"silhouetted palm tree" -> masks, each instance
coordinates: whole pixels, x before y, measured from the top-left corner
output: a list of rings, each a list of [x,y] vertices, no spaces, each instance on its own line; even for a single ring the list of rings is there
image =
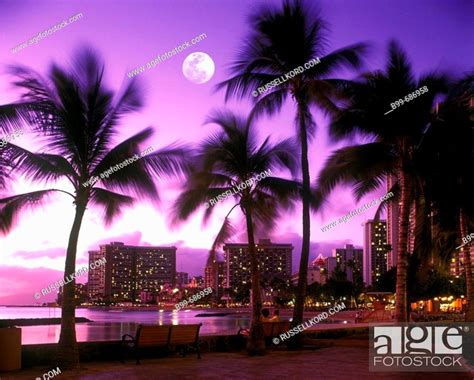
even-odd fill
[[[7,185],[7,181],[10,180],[10,176],[12,168],[12,152],[8,149],[9,143],[15,140],[16,138],[25,133],[24,124],[26,120],[22,117],[22,113],[20,112],[14,107],[7,105],[1,105],[0,108],[0,190],[5,190]]]
[[[80,228],[86,208],[91,205],[103,208],[105,224],[109,225],[122,211],[124,207],[133,205],[136,197],[158,200],[158,194],[152,176],[175,175],[182,173],[185,168],[186,149],[175,145],[151,153],[111,174],[110,177],[88,186],[83,184],[94,176],[99,177],[102,172],[140,153],[139,149],[153,133],[152,128],[147,128],[114,146],[114,138],[119,130],[119,123],[123,116],[142,107],[142,99],[136,82],[128,81],[119,95],[106,87],[103,81],[104,68],[97,55],[92,50],[85,48],[78,53],[74,64],[70,72],[54,64],[46,78],[25,67],[15,67],[11,69],[16,78],[15,84],[23,92],[21,102],[3,106],[3,123],[13,125],[25,120],[29,122],[31,130],[41,135],[46,143],[38,150],[42,153],[34,153],[13,144],[5,147],[14,165],[14,173],[21,174],[34,182],[49,183],[64,179],[71,183],[70,191],[53,188],[15,195],[0,200],[0,230],[8,233],[17,218],[26,207],[41,204],[50,196],[59,191],[72,197],[75,210],[75,214],[66,252],[65,277],[75,272],[76,254]],[[75,305],[74,298],[75,280],[64,286],[62,309],[61,330],[58,347],[59,361],[64,368],[76,366],[79,359],[75,330]]]
[[[405,54],[395,41],[389,44],[389,57],[385,70],[364,74],[361,79],[345,89],[351,103],[342,109],[341,114],[332,121],[329,132],[334,141],[359,133],[366,136],[372,136],[374,141],[366,144],[345,147],[334,152],[327,161],[319,177],[318,186],[324,198],[338,183],[353,184],[356,199],[360,201],[361,197],[382,186],[388,175],[396,175],[400,194],[400,211],[398,245],[396,302],[396,320],[404,323],[407,319],[407,238],[410,206],[416,187],[417,170],[413,163],[414,152],[421,140],[432,116],[431,111],[435,97],[439,94],[447,91],[448,81],[443,75],[427,74],[416,80]],[[428,87],[428,91],[387,114],[390,104],[424,86]]]
[[[255,103],[253,115],[258,116],[265,113],[271,115],[280,111],[286,100],[290,95],[296,107],[295,125],[301,151],[301,173],[303,185],[302,194],[302,245],[297,292],[293,320],[293,325],[302,323],[307,283],[307,273],[310,243],[310,209],[311,205],[310,174],[308,158],[308,144],[314,136],[316,127],[310,108],[315,106],[323,112],[333,113],[336,109],[337,87],[343,86],[345,81],[330,78],[337,70],[345,68],[358,68],[361,63],[360,55],[366,52],[366,45],[359,43],[327,53],[327,26],[318,12],[298,0],[285,0],[282,7],[275,8],[268,6],[263,7],[250,18],[249,23],[252,30],[245,42],[242,50],[232,67],[232,78],[219,84],[217,88],[226,88],[226,100],[232,97],[243,98],[252,98]],[[311,68],[264,93],[254,97],[250,95],[259,93],[258,89],[295,69],[316,58],[320,58],[320,62]]]
[[[474,162],[474,152],[472,144],[474,131],[473,124],[474,119],[473,114],[472,96],[474,88],[474,77],[471,73],[452,85],[446,99],[436,107],[435,118],[431,124],[421,146],[423,150],[421,155],[420,166],[425,169],[423,175],[426,181],[427,189],[438,224],[437,233],[441,236],[448,234],[449,239],[440,239],[436,237],[435,241],[448,240],[448,246],[445,250],[447,260],[453,255],[457,257],[461,254],[466,275],[466,293],[468,304],[466,315],[466,321],[474,321],[474,283],[470,250],[470,245],[465,245],[459,250],[455,249],[462,244],[462,238],[467,236],[474,228],[474,187],[472,175]]]
[[[222,129],[201,143],[194,159],[195,166],[174,206],[175,221],[186,220],[193,212],[206,205],[204,221],[208,220],[216,208],[223,207],[231,200],[235,203],[226,216],[212,247],[211,254],[235,233],[236,228],[230,219],[231,212],[238,206],[244,215],[248,240],[252,291],[252,324],[247,346],[248,354],[262,354],[266,350],[260,315],[262,305],[259,273],[261,269],[255,246],[255,230],[270,231],[280,215],[281,210],[291,208],[293,201],[301,190],[301,183],[273,176],[280,170],[288,170],[293,174],[298,166],[297,162],[296,145],[288,139],[272,145],[267,137],[261,145],[257,143],[254,126],[251,121],[235,115],[227,110],[213,113],[207,122],[216,124]],[[240,189],[240,185],[265,172],[266,177]],[[227,192],[226,199],[222,199],[220,204],[214,201]]]

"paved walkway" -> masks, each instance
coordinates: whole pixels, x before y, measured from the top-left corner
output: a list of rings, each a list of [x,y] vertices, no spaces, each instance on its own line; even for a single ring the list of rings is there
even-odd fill
[[[398,380],[402,379],[411,380],[430,380],[467,379],[471,380],[472,376],[465,374],[417,373],[372,373],[368,371],[368,353],[366,348],[338,347],[332,347],[313,351],[301,351],[297,352],[281,351],[271,351],[263,357],[249,357],[244,353],[204,353],[201,360],[196,359],[196,355],[190,355],[185,358],[175,356],[159,359],[144,359],[139,367],[131,360],[123,365],[118,362],[103,362],[85,363],[81,369],[71,372],[65,372],[55,377],[59,380],[73,379],[88,380],[156,380],[265,380],[269,379],[296,380],[316,380],[320,379],[329,380],[368,380],[385,379]],[[43,378],[43,373],[48,372],[54,368],[36,368],[9,374],[0,374],[0,380],[11,380]]]

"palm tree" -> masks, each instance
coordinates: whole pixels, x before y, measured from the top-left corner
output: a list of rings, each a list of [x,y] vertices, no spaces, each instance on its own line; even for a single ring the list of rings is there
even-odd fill
[[[70,72],[53,64],[46,78],[25,67],[15,67],[10,70],[16,77],[15,85],[23,92],[20,102],[4,106],[4,123],[13,125],[25,120],[29,122],[31,130],[43,136],[46,143],[37,154],[12,144],[5,147],[14,165],[14,172],[23,175],[34,182],[49,183],[67,179],[72,190],[52,188],[15,195],[0,199],[0,230],[5,233],[10,230],[18,217],[25,208],[41,204],[50,196],[58,192],[69,195],[73,200],[75,213],[66,251],[65,276],[75,273],[77,245],[82,221],[87,207],[91,205],[104,209],[104,221],[108,225],[122,212],[124,207],[133,205],[136,197],[158,200],[158,193],[151,176],[176,175],[185,171],[185,148],[175,145],[151,153],[111,174],[109,178],[88,186],[82,185],[89,179],[140,153],[139,149],[153,133],[152,128],[147,128],[114,146],[113,141],[118,131],[119,123],[123,116],[142,107],[142,99],[136,82],[128,81],[121,93],[117,94],[105,87],[103,79],[104,68],[97,55],[90,49],[84,48],[77,54],[75,62]],[[75,305],[74,298],[75,280],[64,286],[62,307],[61,330],[58,347],[58,359],[65,368],[75,367],[79,360],[75,329]]]
[[[407,265],[408,261],[407,240],[410,206],[416,189],[417,169],[413,164],[414,153],[424,134],[432,116],[431,111],[435,97],[447,90],[447,78],[442,75],[431,74],[422,75],[418,80],[414,78],[413,71],[404,52],[395,41],[389,43],[389,55],[386,70],[364,74],[361,79],[346,87],[346,93],[350,100],[350,104],[342,109],[339,115],[331,122],[330,135],[333,140],[339,140],[357,133],[374,138],[372,142],[360,145],[345,147],[334,152],[327,161],[319,177],[318,186],[323,197],[327,196],[336,185],[342,183],[353,185],[354,195],[357,200],[381,186],[389,175],[396,175],[400,194],[399,199],[400,207],[397,268],[396,303],[396,319],[400,322],[407,322]],[[390,104],[424,86],[428,87],[428,92],[389,113],[385,114]]]
[[[235,233],[236,229],[229,216],[236,207],[240,208],[245,219],[250,263],[252,298],[252,322],[247,347],[248,354],[264,354],[265,346],[262,324],[260,318],[262,303],[259,271],[261,270],[255,246],[255,234],[259,231],[270,231],[275,224],[282,210],[292,207],[292,199],[296,198],[302,186],[297,182],[270,175],[279,170],[288,170],[293,174],[297,167],[297,157],[295,145],[290,138],[272,145],[267,137],[262,144],[258,144],[251,119],[245,119],[227,111],[216,111],[209,117],[208,122],[217,124],[221,130],[202,142],[194,158],[195,166],[174,206],[174,215],[175,221],[185,220],[194,212],[207,204],[204,214],[204,221],[208,220],[215,209],[222,207],[231,199],[235,203],[227,214],[211,249],[211,256],[214,251]],[[259,181],[255,181],[241,189],[236,188],[263,173],[268,173]],[[214,201],[224,193],[227,199],[215,205]]]
[[[326,54],[327,26],[320,15],[300,0],[284,0],[282,8],[263,7],[249,19],[251,32],[244,43],[244,47],[232,67],[232,77],[218,85],[217,89],[226,88],[225,101],[232,97],[254,99],[253,117],[257,117],[263,114],[273,115],[281,110],[289,94],[296,105],[295,127],[301,151],[301,174],[303,186],[301,195],[302,203],[302,244],[298,283],[293,320],[295,326],[302,323],[307,283],[307,273],[310,243],[310,209],[311,205],[310,172],[308,157],[308,145],[315,133],[316,126],[310,107],[315,106],[322,111],[331,113],[336,111],[334,100],[337,96],[336,88],[344,85],[345,81],[331,78],[335,71],[342,68],[358,68],[361,63],[361,55],[366,52],[367,45],[359,43]],[[265,93],[254,96],[258,93],[257,89],[273,81],[317,57],[321,59],[317,65],[290,79]]]
[[[460,252],[455,248],[462,244],[462,238],[469,234],[474,227],[473,212],[474,189],[472,175],[472,167],[474,160],[472,144],[474,130],[472,126],[473,119],[472,94],[474,83],[474,77],[472,73],[453,84],[446,99],[436,107],[436,118],[431,124],[422,145],[423,151],[420,167],[426,168],[424,174],[432,203],[439,221],[438,235],[442,237],[447,234],[451,239],[436,239],[436,241],[448,240],[449,246],[443,251],[457,256]],[[466,277],[466,293],[468,304],[466,315],[466,321],[474,321],[474,281],[472,273],[473,268],[471,260],[470,245],[464,245],[460,250],[463,257],[463,264]]]

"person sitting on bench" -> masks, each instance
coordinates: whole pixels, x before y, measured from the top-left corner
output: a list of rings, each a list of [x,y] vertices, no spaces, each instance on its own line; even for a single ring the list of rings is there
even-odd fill
[[[271,318],[271,322],[279,322],[280,320],[280,316],[279,309],[275,309],[273,313],[273,317]]]
[[[260,321],[263,322],[271,322],[272,320],[273,319],[269,317],[270,315],[269,309],[265,308],[264,307],[261,311]],[[238,335],[241,336],[248,337],[250,334],[250,329],[245,329],[241,328],[238,332]]]

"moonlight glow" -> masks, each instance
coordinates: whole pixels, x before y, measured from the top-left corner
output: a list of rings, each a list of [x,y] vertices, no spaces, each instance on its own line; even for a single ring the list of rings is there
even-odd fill
[[[197,84],[202,84],[207,82],[211,79],[214,74],[215,70],[215,66],[214,62],[211,57],[207,54],[202,52],[195,52],[187,56],[183,63],[182,69],[185,77],[190,81]]]

